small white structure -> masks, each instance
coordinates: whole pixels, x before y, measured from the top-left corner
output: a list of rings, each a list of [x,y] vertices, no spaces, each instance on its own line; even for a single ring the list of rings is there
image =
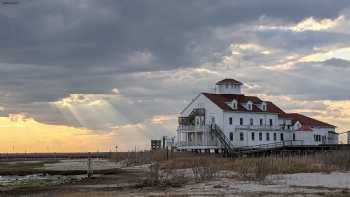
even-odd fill
[[[347,144],[350,144],[350,131],[348,131],[347,134]]]
[[[287,142],[294,145],[307,145],[334,144],[338,144],[338,136],[335,132],[335,126],[331,125],[297,113],[286,113],[270,101],[264,101],[255,96],[247,96],[241,93],[241,89],[242,83],[233,79],[226,79],[216,82],[215,93],[200,93],[182,111],[179,118],[179,125],[177,131],[177,149],[182,150],[213,151],[220,151],[228,147],[233,148],[242,148],[254,146],[260,146],[265,144],[278,143],[283,144]]]

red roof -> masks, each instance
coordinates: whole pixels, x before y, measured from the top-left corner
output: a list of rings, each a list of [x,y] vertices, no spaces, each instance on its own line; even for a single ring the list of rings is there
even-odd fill
[[[311,118],[301,114],[295,113],[290,113],[288,114],[284,114],[281,116],[287,118],[292,119],[293,122],[297,122],[296,121],[300,122],[302,126],[317,127],[329,127],[334,128],[335,126],[318,120]]]
[[[237,84],[242,85],[242,83],[241,82],[231,78],[226,78],[228,79],[224,79],[216,83],[216,85],[231,84]]]
[[[255,96],[246,96],[242,94],[221,94],[205,93],[201,93],[205,96],[220,108],[225,111],[229,111],[250,112],[263,112],[274,113],[279,115],[279,117],[290,119],[292,120],[293,124],[298,121],[302,124],[302,129],[307,129],[308,131],[312,127],[329,127],[334,128],[335,126],[297,113],[286,113],[281,109],[271,102],[269,101],[265,101],[267,105],[267,111],[263,111],[256,106],[264,102],[259,98]],[[232,109],[227,103],[233,101],[234,98],[238,103],[237,109]],[[247,110],[242,104],[246,103],[250,100],[253,104],[252,110]]]
[[[226,111],[234,111],[255,112],[266,112],[279,114],[283,114],[286,113],[271,102],[267,101],[264,102],[267,104],[267,111],[263,111],[255,105],[260,104],[263,102],[260,98],[253,96],[246,96],[242,94],[219,94],[205,93],[201,93],[205,96],[223,110]],[[238,106],[237,109],[232,109],[228,104],[227,106],[227,102],[232,102],[233,98],[234,99],[238,102]],[[253,106],[252,110],[248,110],[244,107],[242,105],[243,103],[247,103],[249,101],[253,102]]]
[[[301,125],[303,126],[296,131],[312,131],[312,130],[311,126],[307,125]]]

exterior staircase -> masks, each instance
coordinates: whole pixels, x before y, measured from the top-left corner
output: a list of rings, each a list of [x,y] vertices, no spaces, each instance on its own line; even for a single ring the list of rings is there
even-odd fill
[[[289,146],[302,145],[304,141],[298,140],[297,141],[289,140],[280,142],[276,142],[267,144],[262,144],[258,145],[235,148],[231,142],[218,125],[214,124],[212,124],[210,128],[211,130],[216,136],[224,148],[225,150],[230,156],[256,152],[262,152],[268,150],[272,150],[285,147],[285,146]]]
[[[210,128],[211,128],[211,132],[213,132],[216,136],[220,142],[224,147],[228,154],[233,155],[240,153],[236,150],[234,148],[233,144],[231,142],[220,128],[217,124],[212,124]]]

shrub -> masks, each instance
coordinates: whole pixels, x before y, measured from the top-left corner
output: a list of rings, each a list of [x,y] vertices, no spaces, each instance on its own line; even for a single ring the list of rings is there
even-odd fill
[[[205,158],[198,158],[193,160],[191,170],[192,168],[193,175],[195,180],[198,181],[209,180],[213,178],[218,169],[213,165],[211,165],[210,160]]]

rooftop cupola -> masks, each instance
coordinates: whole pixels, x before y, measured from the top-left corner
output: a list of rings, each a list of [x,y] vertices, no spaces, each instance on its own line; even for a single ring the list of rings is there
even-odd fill
[[[241,89],[242,83],[234,79],[224,79],[216,83],[216,85],[215,90],[216,94],[241,94]]]

